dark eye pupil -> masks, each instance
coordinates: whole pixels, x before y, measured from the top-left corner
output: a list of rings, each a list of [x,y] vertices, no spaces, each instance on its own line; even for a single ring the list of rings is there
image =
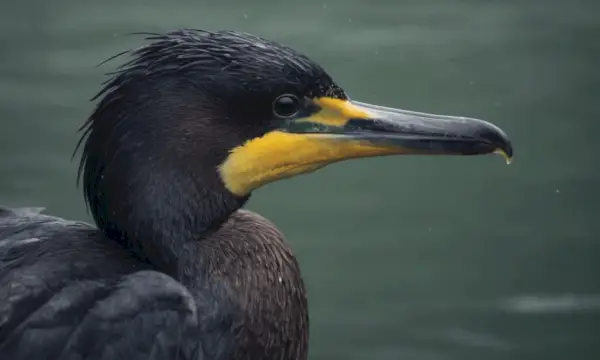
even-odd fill
[[[287,95],[282,95],[278,97],[275,101],[273,105],[273,110],[275,114],[280,117],[290,117],[294,115],[298,112],[299,108],[299,101],[297,97],[293,95],[289,95],[285,94]]]

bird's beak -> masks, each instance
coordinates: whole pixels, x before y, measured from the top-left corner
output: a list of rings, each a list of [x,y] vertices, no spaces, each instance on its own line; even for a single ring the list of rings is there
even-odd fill
[[[447,155],[476,155],[494,153],[502,155],[508,163],[512,160],[513,152],[511,142],[500,128],[488,122],[472,118],[430,114],[374,105],[355,101],[325,98],[310,100],[316,110],[309,116],[290,121],[284,131],[310,136],[319,137],[326,141],[353,142],[357,157],[363,157],[372,152],[376,155],[409,154]],[[349,157],[355,157],[348,153]]]
[[[244,196],[259,187],[271,182],[316,170],[332,163],[348,159],[377,156],[410,154],[449,155],[473,155],[499,153],[510,163],[513,153],[512,145],[503,131],[489,122],[470,118],[427,114],[373,105],[354,101],[329,98],[308,99],[303,111],[294,118],[281,121],[280,127],[248,141],[232,150],[219,169],[223,183],[234,194]]]

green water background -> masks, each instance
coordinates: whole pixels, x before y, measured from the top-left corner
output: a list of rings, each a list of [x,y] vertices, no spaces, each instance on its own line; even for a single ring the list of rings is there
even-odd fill
[[[1,0],[0,10],[0,203],[10,206],[44,205],[52,214],[89,221],[75,178],[77,162],[69,159],[78,138],[75,132],[92,108],[91,98],[114,63],[97,69],[96,64],[121,50],[141,44],[141,38],[125,34],[137,31],[158,31],[184,27],[245,30],[297,47],[323,65],[354,99],[407,109],[484,118],[501,126],[514,139],[515,162],[507,167],[499,157],[404,157],[361,160],[334,165],[316,173],[271,185],[255,193],[249,207],[272,219],[287,236],[297,253],[309,290],[311,318],[311,360],[389,359],[526,360],[598,359],[600,355],[600,206],[598,137],[600,133],[600,3],[596,1],[355,0],[319,1],[256,0],[252,1],[66,0],[13,2]]]

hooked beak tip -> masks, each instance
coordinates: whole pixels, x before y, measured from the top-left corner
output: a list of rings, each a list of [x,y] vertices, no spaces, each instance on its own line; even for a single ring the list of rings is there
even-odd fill
[[[505,161],[507,165],[510,165],[512,162],[513,161],[512,150],[508,152],[503,149],[502,149],[499,148],[492,152],[495,154],[499,155],[504,158]]]
[[[502,156],[506,162],[507,166],[511,164],[513,160],[513,149],[512,144],[508,137],[503,130],[496,126],[490,123],[486,123],[490,130],[486,137],[496,148],[491,153]]]

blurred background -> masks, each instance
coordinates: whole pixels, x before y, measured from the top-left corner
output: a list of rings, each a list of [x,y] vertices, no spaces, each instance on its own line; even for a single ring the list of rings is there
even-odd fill
[[[89,100],[118,61],[96,68],[101,61],[122,50],[143,44],[142,37],[127,34],[138,31],[160,31],[183,27],[244,30],[279,41],[302,51],[324,66],[353,99],[408,109],[483,118],[501,126],[514,141],[515,159],[509,167],[498,157],[402,157],[361,160],[333,165],[314,174],[274,184],[256,192],[248,207],[272,219],[291,241],[300,262],[309,292],[311,320],[310,360],[391,359],[490,359],[598,359],[600,355],[600,154],[598,148],[600,129],[600,5],[599,1],[523,0],[327,0],[179,1],[155,0],[25,0],[20,2],[0,0],[0,204],[13,206],[42,205],[55,215],[90,221],[76,182],[77,160],[70,160],[80,126],[93,107]]]

